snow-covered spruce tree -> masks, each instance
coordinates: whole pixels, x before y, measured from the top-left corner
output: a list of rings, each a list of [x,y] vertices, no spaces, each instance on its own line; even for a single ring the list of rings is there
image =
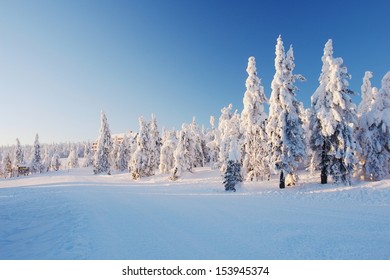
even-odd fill
[[[159,168],[160,160],[161,141],[160,134],[158,130],[157,120],[154,114],[153,113],[152,118],[150,124],[150,171],[151,175],[154,175],[157,168],[158,169]]]
[[[268,179],[270,175],[270,170],[268,160],[268,152],[266,126],[267,116],[264,110],[264,104],[267,100],[264,94],[264,90],[260,79],[257,75],[255,57],[249,57],[247,69],[248,77],[246,81],[246,91],[243,100],[244,107],[241,116],[241,124],[244,141],[243,146],[243,171],[245,179],[249,181],[256,180],[254,181]]]
[[[201,132],[202,137],[201,141],[201,145],[203,153],[204,158],[203,162],[204,166],[210,166],[210,161],[211,157],[210,154],[210,150],[208,146],[210,133],[211,128],[207,128],[207,130],[204,125],[202,125]]]
[[[226,191],[231,191],[235,192],[236,190],[236,186],[240,184],[242,182],[241,165],[241,156],[240,149],[237,144],[238,140],[238,139],[233,137],[232,141],[231,142],[229,153],[229,157],[226,165],[227,165],[226,170],[224,174],[224,179],[223,183]]]
[[[311,107],[309,119],[309,129],[310,135],[309,139],[310,153],[310,169],[312,173],[316,170],[321,170],[321,183],[326,184],[328,180],[327,178],[330,171],[330,162],[328,154],[330,150],[330,137],[332,131],[327,132],[328,120],[334,121],[334,118],[330,110],[333,102],[331,94],[326,92],[325,88],[329,80],[329,71],[330,66],[327,57],[333,57],[333,48],[332,41],[330,38],[325,45],[324,49],[324,53],[322,57],[322,68],[319,80],[319,86],[311,97]]]
[[[43,167],[43,170],[47,172],[48,171],[49,171],[51,163],[51,159],[53,154],[52,149],[49,145],[45,145],[44,148],[44,155],[42,163]]]
[[[118,136],[115,136],[113,140],[113,144],[112,149],[110,154],[111,166],[116,170],[118,170],[117,161],[119,146],[120,145],[119,143]]]
[[[178,142],[176,148],[174,152],[174,165],[171,171],[170,179],[175,180],[180,177],[182,173],[187,171],[192,172],[194,165],[194,143],[191,137],[191,132],[190,125],[184,123],[180,132],[179,133]]]
[[[215,127],[215,118],[214,116],[210,116],[210,122],[211,128],[208,132],[206,136],[206,145],[208,149],[209,157],[209,162],[211,169],[215,169],[219,168],[219,149],[220,151],[219,144],[219,136],[218,131]]]
[[[54,152],[52,157],[50,166],[50,170],[54,171],[58,171],[60,168],[61,164],[59,154],[56,152]]]
[[[363,170],[363,175],[366,180],[380,180],[390,173],[390,71],[382,78],[382,86],[379,92],[376,88],[372,88],[372,98],[371,102],[367,101],[367,112],[362,111],[360,118],[359,140],[362,147],[364,147],[362,154]]]
[[[319,79],[320,85],[314,93],[311,99],[311,112],[309,130],[311,131],[310,142],[310,146],[312,154],[311,165],[311,170],[321,170],[321,183],[326,185],[328,176],[330,174],[335,182],[343,182],[350,185],[354,166],[357,162],[355,132],[357,126],[356,107],[352,102],[350,95],[354,93],[348,89],[348,83],[347,79],[351,79],[341,58],[333,58],[333,51],[332,40],[328,40],[324,49],[322,72]]]
[[[137,147],[134,153],[131,158],[130,165],[130,169],[133,179],[140,179],[138,178],[154,175],[151,174],[150,161],[151,157],[150,142],[150,124],[145,122],[144,118],[140,116],[139,120],[139,124],[140,128],[139,132],[137,136]]]
[[[41,146],[39,142],[39,137],[37,133],[36,135],[33,147],[31,165],[30,163],[30,168],[32,173],[40,173],[44,170],[43,169],[41,154]]]
[[[75,145],[74,144],[70,150],[70,151],[69,155],[67,159],[67,165],[68,169],[78,168],[79,166],[78,158],[77,149]]]
[[[88,167],[93,165],[93,153],[92,148],[90,143],[88,142],[89,143],[85,143],[84,150],[84,154],[82,162],[82,167]]]
[[[166,173],[165,170],[165,165],[166,164],[162,163],[161,159],[165,157],[165,155],[163,155],[163,149],[164,145],[166,145],[167,140],[169,136],[170,131],[165,129],[166,128],[162,128],[161,139],[160,159],[159,164],[159,173],[161,174]]]
[[[204,137],[202,132],[196,122],[195,116],[194,118],[193,116],[193,120],[189,127],[189,138],[192,140],[191,143],[194,144],[190,146],[190,151],[191,157],[193,160],[193,167],[203,167],[204,165],[204,154],[202,146],[202,142]]]
[[[242,139],[240,129],[240,116],[237,111],[237,110],[233,113],[232,111],[233,107],[231,103],[228,107],[224,107],[221,111],[221,115],[219,119],[219,124],[218,129],[220,137],[219,141],[220,145],[219,156],[220,170],[223,174],[226,171],[227,163],[229,157],[229,153],[231,146],[231,141],[235,136],[238,140],[240,146]]]
[[[310,137],[310,133],[309,129],[311,112],[311,108],[310,107],[308,108],[303,108],[302,113],[303,130],[305,142],[305,149],[306,159],[304,163],[305,167],[306,165],[307,167],[310,162],[311,158],[311,154],[309,145],[308,145]]]
[[[347,79],[351,78],[346,69],[341,58],[328,58],[330,65],[330,82],[326,88],[326,90],[333,93],[335,104],[341,118],[335,120],[339,123],[335,127],[335,133],[333,137],[335,145],[335,154],[332,159],[330,173],[335,182],[342,182],[347,185],[351,185],[351,180],[354,170],[355,165],[358,163],[358,154],[360,147],[357,142],[356,137],[358,122],[356,111],[356,106],[352,102],[350,95],[355,93],[348,88],[348,83]]]
[[[134,133],[130,133],[128,139],[129,155],[128,168],[128,172],[131,173],[132,163],[133,156],[137,148],[137,144],[138,132]]]
[[[131,155],[133,155],[137,148],[137,142],[138,134],[140,133],[130,133],[128,139],[128,144],[130,155],[130,161],[131,159]]]
[[[286,55],[286,79],[285,86],[290,95],[288,100],[286,100],[288,114],[287,123],[288,127],[287,132],[287,137],[289,140],[291,145],[290,149],[290,165],[294,171],[294,173],[289,173],[286,178],[287,185],[295,185],[298,180],[297,174],[295,172],[297,169],[299,164],[304,162],[307,157],[307,138],[304,130],[305,124],[305,120],[307,117],[303,104],[296,99],[296,93],[299,89],[295,85],[296,80],[303,82],[307,80],[300,74],[293,74],[295,66],[293,49],[291,45]]]
[[[363,82],[361,88],[361,95],[362,99],[361,102],[358,107],[358,116],[359,118],[363,115],[367,113],[371,108],[371,104],[373,100],[373,90],[370,79],[373,77],[373,73],[370,71],[366,71],[364,76],[363,78]]]
[[[160,156],[160,162],[159,167],[160,173],[169,174],[173,168],[174,166],[174,153],[177,145],[176,130],[168,131],[169,130],[165,131],[164,132],[162,144]]]
[[[187,162],[189,157],[189,152],[186,148],[186,133],[183,129],[179,132],[179,136],[177,145],[173,155],[174,157],[174,165],[171,171],[171,175],[169,179],[174,180],[178,179],[181,175],[182,171],[188,170],[191,167],[187,166]]]
[[[229,136],[227,132],[228,128],[228,124],[233,114],[232,110],[234,105],[230,104],[228,104],[230,105],[221,109],[221,115],[219,119],[218,128],[219,140],[218,138],[219,146],[220,146],[218,158],[219,158],[219,162],[220,170],[221,172],[225,172],[226,168],[226,163],[228,159],[229,155],[229,140],[230,142]]]
[[[240,129],[241,120],[240,119],[240,115],[236,110],[229,121],[225,123],[228,126],[226,126],[224,139],[225,143],[225,147],[227,147],[229,151],[227,160],[230,156],[230,152],[232,148],[232,144],[233,145],[237,144],[238,148],[242,146],[242,135]],[[227,161],[221,166],[222,170],[225,170],[227,165]],[[241,153],[241,149],[238,149],[237,153]],[[241,154],[240,155],[239,157],[241,161]]]
[[[4,156],[2,160],[3,174],[4,178],[9,178],[13,177],[12,163],[10,155],[7,152],[6,156]]]
[[[303,79],[302,75],[293,75],[294,63],[293,51],[291,47],[286,57],[281,36],[277,38],[276,50],[275,67],[276,71],[271,85],[272,91],[269,103],[270,103],[269,117],[266,129],[269,138],[270,156],[270,161],[271,165],[275,170],[280,171],[280,182],[279,187],[283,189],[286,185],[296,185],[298,178],[296,173],[299,163],[304,161],[305,155],[305,149],[302,116],[302,104],[297,101],[295,95],[296,88],[294,84],[296,78]]]
[[[357,139],[361,147],[364,147],[359,155],[360,164],[362,168],[359,170],[361,174],[366,180],[370,180],[371,176],[370,173],[366,174],[364,166],[367,155],[371,153],[371,151],[376,149],[373,146],[374,139],[372,138],[373,134],[369,131],[369,127],[367,125],[367,114],[372,108],[372,104],[374,101],[374,97],[377,93],[377,88],[373,88],[370,80],[373,76],[373,73],[367,70],[363,78],[363,82],[361,88],[361,94],[362,98],[361,102],[358,107],[358,122],[359,122],[357,135]]]
[[[118,170],[123,171],[128,169],[128,163],[130,159],[130,155],[129,144],[128,138],[126,134],[124,134],[123,139],[119,146],[117,160],[116,165],[118,169]]]
[[[15,156],[14,154],[15,159],[15,163],[14,161],[15,166],[21,165],[25,164],[24,155],[24,153],[22,147],[18,138],[16,139]]]
[[[102,110],[101,115],[101,123],[100,132],[97,144],[97,149],[95,154],[94,163],[94,174],[106,173],[110,176],[111,172],[110,156],[112,149],[112,143],[111,134],[106,116]]]

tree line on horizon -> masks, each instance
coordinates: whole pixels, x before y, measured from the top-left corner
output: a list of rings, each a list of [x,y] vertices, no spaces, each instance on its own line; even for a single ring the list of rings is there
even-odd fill
[[[357,107],[350,98],[355,93],[348,88],[350,76],[342,58],[333,58],[333,46],[331,38],[325,44],[318,87],[311,97],[311,107],[306,110],[296,97],[297,89],[295,82],[306,80],[301,74],[294,74],[295,65],[293,47],[286,52],[280,35],[277,39],[275,54],[275,74],[271,84],[272,91],[269,100],[265,96],[261,80],[257,73],[255,57],[249,57],[247,70],[246,89],[243,100],[244,107],[241,114],[233,110],[232,103],[222,109],[217,127],[214,116],[210,117],[210,128],[206,129],[199,127],[195,119],[189,124],[183,124],[180,130],[164,130],[160,136],[155,115],[148,123],[142,116],[139,120],[139,132],[131,134],[125,134],[120,142],[112,137],[105,113],[101,111],[101,126],[95,152],[89,143],[85,143],[83,166],[92,166],[95,174],[111,174],[112,170],[129,171],[135,180],[140,178],[154,175],[157,171],[168,175],[171,180],[177,180],[183,172],[192,172],[194,168],[206,166],[221,170],[226,190],[235,191],[237,184],[243,181],[257,181],[268,180],[272,174],[279,174],[279,187],[283,188],[287,185],[297,185],[298,179],[297,169],[305,165],[311,172],[319,170],[321,183],[326,184],[330,176],[334,182],[351,185],[353,176],[361,177],[365,180],[380,180],[390,174],[390,71],[383,77],[380,89],[372,86],[370,80],[374,76],[369,70],[364,75],[361,90],[362,101]],[[68,168],[77,167],[79,154],[75,149],[70,149],[67,162]],[[33,152],[30,167],[32,172],[41,172],[37,147]],[[2,159],[2,168],[12,165],[9,154]],[[16,147],[14,158],[15,163],[19,161],[21,150]],[[56,170],[56,160],[52,159],[47,169]],[[269,104],[269,114],[265,112],[264,107]]]

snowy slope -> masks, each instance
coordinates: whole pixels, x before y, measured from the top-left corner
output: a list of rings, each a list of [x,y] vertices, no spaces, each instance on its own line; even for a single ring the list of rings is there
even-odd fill
[[[279,191],[277,178],[267,182],[247,183],[235,193],[225,193],[218,172],[204,168],[184,175],[182,179],[174,182],[167,180],[166,175],[158,175],[138,181],[132,181],[129,174],[93,175],[91,169],[78,169],[4,180],[0,179],[0,259],[390,259],[390,179],[371,183],[359,182],[351,187],[330,184],[325,186],[316,183],[318,179],[302,174],[301,185]]]

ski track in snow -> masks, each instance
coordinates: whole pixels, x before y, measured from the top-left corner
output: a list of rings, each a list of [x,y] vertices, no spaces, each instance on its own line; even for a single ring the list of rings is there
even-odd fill
[[[246,183],[235,193],[225,193],[219,172],[201,168],[173,182],[169,181],[166,175],[158,175],[132,182],[129,174],[95,175],[88,169],[79,169],[4,180],[0,179],[0,259],[390,259],[390,180],[375,182],[357,182],[352,187],[330,184],[324,186],[317,183],[317,178],[304,173],[298,186],[279,190],[277,179],[266,182]]]

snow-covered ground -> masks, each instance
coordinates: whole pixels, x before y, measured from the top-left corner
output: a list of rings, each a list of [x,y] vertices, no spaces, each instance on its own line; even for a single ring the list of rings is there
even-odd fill
[[[91,169],[78,169],[54,172],[20,178],[0,179],[0,259],[390,259],[390,180],[375,182],[358,182],[350,187],[332,184],[322,185],[315,183],[319,180],[304,173],[298,186],[279,191],[277,178],[268,182],[246,183],[235,193],[225,193],[219,172],[202,167],[174,182],[167,180],[167,175],[158,175],[132,182],[129,174],[93,175]]]

